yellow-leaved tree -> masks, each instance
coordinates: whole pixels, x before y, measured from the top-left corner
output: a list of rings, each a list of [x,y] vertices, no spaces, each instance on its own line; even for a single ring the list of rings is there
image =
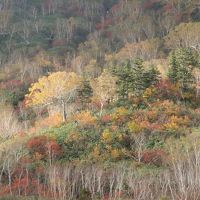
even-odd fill
[[[26,96],[26,105],[29,106],[46,106],[54,104],[54,105],[58,105],[62,106],[62,110],[63,120],[64,122],[66,119],[66,104],[74,98],[78,87],[81,82],[81,79],[76,73],[72,72],[66,73],[68,72],[55,72],[47,76],[44,76],[38,80],[38,82],[32,84],[30,88],[29,87],[29,92]]]
[[[104,70],[102,74],[97,78],[92,81],[91,84],[93,91],[93,99],[95,99],[99,101],[101,105],[100,113],[100,117],[102,114],[103,108],[105,104],[115,100],[117,96],[116,93],[117,86],[116,88],[116,86],[117,78],[114,76],[109,72],[105,70]]]

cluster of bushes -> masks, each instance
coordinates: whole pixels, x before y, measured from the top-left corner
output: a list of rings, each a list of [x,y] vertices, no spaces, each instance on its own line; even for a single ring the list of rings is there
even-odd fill
[[[192,154],[194,147],[186,145],[187,149],[181,149],[183,139],[192,136],[194,127],[198,127],[200,122],[198,83],[199,56],[191,49],[178,49],[170,54],[170,67],[166,78],[162,78],[156,67],[145,68],[141,58],[126,62],[124,65],[106,70],[98,77],[94,79],[83,79],[75,73],[58,72],[42,77],[39,81],[32,85],[25,99],[24,108],[28,105],[39,110],[39,120],[35,119],[34,127],[30,127],[28,131],[8,137],[1,145],[2,154],[0,181],[2,185],[0,195],[12,194],[26,196],[36,195],[37,196],[57,199],[74,198],[80,199],[111,198],[116,199],[120,197],[127,198],[138,198],[136,188],[140,189],[139,181],[145,182],[144,187],[152,187],[153,190],[145,191],[143,200],[150,194],[156,193],[151,198],[157,198],[174,195],[191,195],[186,193],[182,194],[177,190],[172,189],[169,195],[170,188],[178,188],[178,179],[170,178],[180,166],[194,171],[195,167],[191,168],[187,155],[183,159],[186,163],[182,163],[175,154],[188,152]],[[165,194],[155,188],[162,186],[152,186],[159,183],[158,179],[162,179],[165,186]],[[146,168],[148,173],[138,179],[135,174]],[[48,104],[58,106],[62,109],[51,113]],[[69,105],[75,106],[74,111],[67,115],[67,109]],[[160,175],[156,177],[151,175],[153,169]],[[42,109],[33,107],[40,105]],[[171,185],[167,185],[167,181],[171,181]],[[150,181],[146,180],[150,175]]]
[[[43,161],[62,160],[68,161],[75,160],[91,160],[96,162],[101,161],[115,161],[127,159],[137,162],[141,162],[148,163],[146,159],[148,152],[152,155],[152,152],[162,150],[166,140],[172,137],[177,139],[191,133],[191,129],[200,123],[200,117],[199,112],[174,103],[168,100],[149,103],[149,106],[144,109],[134,109],[134,105],[128,109],[124,107],[120,107],[109,109],[101,116],[86,110],[72,116],[68,120],[66,125],[61,125],[56,128],[51,128],[42,133],[42,136],[33,137],[27,144],[27,147],[30,152],[31,158],[32,159]],[[149,164],[154,164],[153,159],[149,161]],[[161,163],[157,163],[157,165],[162,165],[162,161]],[[166,156],[164,152],[162,156]]]

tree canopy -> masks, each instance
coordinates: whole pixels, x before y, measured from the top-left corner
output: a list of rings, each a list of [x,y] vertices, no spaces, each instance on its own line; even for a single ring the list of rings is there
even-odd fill
[[[53,104],[59,104],[63,106],[63,117],[64,121],[66,119],[66,115],[65,104],[71,100],[72,100],[81,81],[80,77],[75,74],[75,73],[71,72],[67,73],[68,72],[56,72],[49,75],[50,76],[45,76],[41,78],[29,88],[29,93],[26,97],[26,102],[27,106],[38,106],[42,105],[43,106],[47,106]]]

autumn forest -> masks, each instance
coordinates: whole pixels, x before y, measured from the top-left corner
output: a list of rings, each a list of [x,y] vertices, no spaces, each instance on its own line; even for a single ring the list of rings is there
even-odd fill
[[[0,200],[200,200],[200,12],[200,0],[0,0]]]

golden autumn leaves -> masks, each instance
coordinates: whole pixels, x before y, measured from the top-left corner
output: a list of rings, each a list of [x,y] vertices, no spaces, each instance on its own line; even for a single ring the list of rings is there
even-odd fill
[[[76,92],[78,88],[81,84],[83,78],[79,76],[73,72],[67,72],[55,72],[47,76],[44,76],[38,80],[38,82],[32,84],[30,88],[29,87],[29,92],[26,96],[26,106],[47,106],[52,104],[61,105],[63,112],[63,120],[66,121],[66,111],[65,104],[69,102],[73,98],[76,96]],[[97,100],[101,103],[101,107],[100,116],[103,108],[106,102],[114,100],[116,93],[116,83],[117,79],[108,72],[104,71],[99,77],[91,81],[91,86],[93,90],[93,99]]]
[[[77,88],[80,83],[81,79],[74,73],[72,72],[68,73],[64,72],[57,72],[53,73],[48,76],[44,76],[38,80],[39,81],[35,83],[30,87],[28,96],[26,94],[27,100],[26,102],[28,106],[32,106],[44,104],[50,104],[55,99],[60,100],[68,97],[69,99],[71,94],[72,96],[72,92]]]
[[[114,101],[116,97],[116,91],[117,87],[116,86],[117,78],[113,76],[108,72],[105,69],[102,74],[98,78],[94,79],[91,83],[92,89],[93,87],[94,98],[95,100],[95,98],[99,100],[101,105],[100,116],[102,115],[102,111],[103,107],[106,103],[106,102],[110,101]]]
[[[63,120],[64,122],[66,119],[66,106],[65,108],[66,103],[70,101],[73,97],[77,88],[80,84],[81,82],[81,78],[80,80],[79,76],[72,72],[68,73],[64,72],[56,72],[54,73],[53,73],[48,76],[44,76],[38,80],[39,81],[35,83],[30,87],[28,96],[27,94],[26,96],[26,100],[27,98],[26,105],[29,106],[37,106],[41,105],[46,106],[54,104],[62,106],[62,110]]]

